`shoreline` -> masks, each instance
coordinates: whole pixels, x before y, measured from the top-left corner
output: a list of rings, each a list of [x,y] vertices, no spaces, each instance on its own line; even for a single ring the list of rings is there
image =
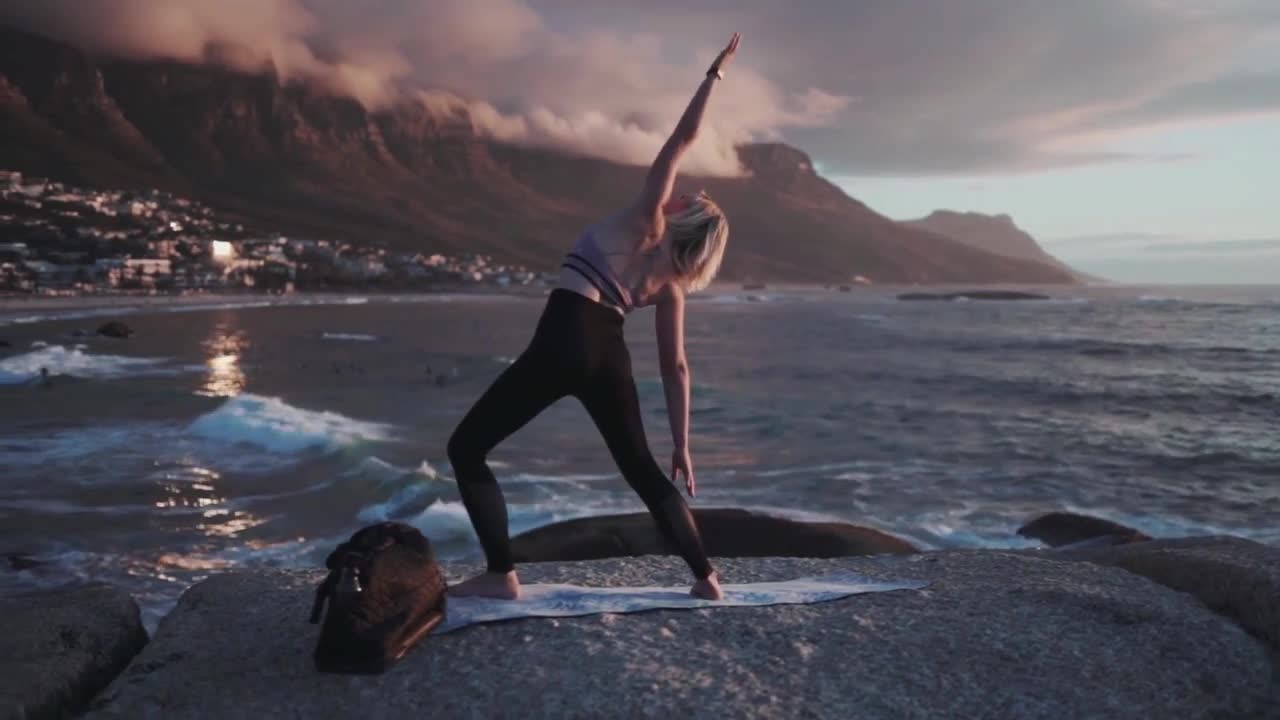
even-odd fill
[[[0,314],[25,310],[102,309],[118,306],[159,306],[217,304],[235,301],[283,304],[300,300],[333,300],[356,297],[373,298],[404,298],[449,295],[504,296],[529,297],[546,295],[554,286],[539,283],[527,285],[442,285],[432,288],[383,288],[332,290],[301,290],[288,293],[276,293],[257,291],[226,291],[183,294],[171,293],[113,293],[66,295],[36,295],[0,292]],[[1119,292],[1170,291],[1202,292],[1207,291],[1268,292],[1280,290],[1280,284],[1117,284],[1095,285],[1040,285],[1015,283],[927,284],[894,284],[838,286],[833,284],[780,282],[756,285],[733,282],[716,282],[698,296],[716,293],[814,292],[831,294],[892,295],[907,291],[942,293],[954,291],[974,292],[987,290],[1070,291],[1086,290]]]
[[[0,328],[92,318],[215,310],[375,304],[403,304],[449,302],[456,299],[479,300],[510,300],[543,298],[554,286],[536,283],[511,286],[458,284],[419,289],[374,288],[369,290],[301,291],[286,293],[243,291],[167,294],[124,293],[47,296],[0,294]],[[760,286],[734,282],[715,283],[691,300],[698,302],[715,302],[733,296],[746,301],[767,302],[781,295],[842,297],[875,302],[902,302],[901,293],[915,293],[927,288],[930,293],[1006,291],[1044,293],[1048,303],[1130,300],[1161,302],[1230,302],[1274,304],[1280,285],[1178,285],[1089,286],[1070,285],[1038,286],[993,284],[955,285],[870,285],[853,287],[795,283],[773,283]],[[1223,292],[1235,293],[1232,297],[1222,298]]]
[[[403,303],[422,302],[451,297],[500,298],[528,298],[545,297],[554,287],[540,284],[525,286],[441,286],[433,289],[391,290],[300,291],[284,294],[257,292],[219,292],[192,294],[95,294],[55,296],[0,295],[0,327],[15,325],[110,315],[209,309],[381,303]],[[788,284],[769,286],[769,290],[824,292],[821,286]],[[709,287],[707,292],[761,292],[745,290],[738,284],[726,283]]]
[[[188,295],[89,295],[50,297],[0,296],[0,327],[96,317],[221,309],[331,305],[352,305],[372,303],[401,303],[426,302],[452,297],[501,298],[535,297],[542,296],[544,288],[506,288],[494,287],[470,288],[461,286],[409,292],[394,291],[348,292],[298,292],[286,294],[251,293],[208,293]]]

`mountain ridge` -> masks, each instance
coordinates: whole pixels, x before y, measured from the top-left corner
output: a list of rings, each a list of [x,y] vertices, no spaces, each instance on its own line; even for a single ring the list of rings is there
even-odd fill
[[[185,194],[226,211],[293,233],[380,241],[394,247],[431,251],[480,252],[542,270],[553,270],[572,237],[593,220],[631,199],[641,186],[645,169],[559,150],[506,144],[478,135],[465,115],[440,113],[413,99],[378,111],[300,83],[284,83],[269,69],[254,73],[174,61],[93,58],[70,47],[23,32],[0,27],[0,166],[91,186],[154,187]],[[1075,283],[1072,273],[1042,261],[996,255],[927,229],[899,223],[882,216],[816,173],[807,153],[779,142],[739,146],[744,178],[680,176],[678,189],[705,187],[727,211],[732,245],[722,269],[723,278],[803,282],[847,282],[859,275],[880,283]]]
[[[964,244],[1001,256],[1034,261],[1054,266],[1071,273],[1082,282],[1096,282],[1100,279],[1080,272],[1064,263],[1043,249],[1029,233],[1018,226],[1010,215],[1003,213],[993,215],[969,211],[939,209],[922,218],[902,221],[905,225],[939,233]]]

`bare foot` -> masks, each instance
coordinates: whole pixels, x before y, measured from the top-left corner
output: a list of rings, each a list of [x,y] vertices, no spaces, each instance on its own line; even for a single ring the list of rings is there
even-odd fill
[[[506,573],[485,572],[461,583],[448,587],[448,594],[459,597],[482,597],[507,600],[518,600],[521,595],[521,586],[514,570]]]
[[[704,579],[697,580],[690,590],[690,594],[695,597],[702,599],[715,601],[723,599],[724,595],[719,582],[718,573],[712,572],[713,573]]]

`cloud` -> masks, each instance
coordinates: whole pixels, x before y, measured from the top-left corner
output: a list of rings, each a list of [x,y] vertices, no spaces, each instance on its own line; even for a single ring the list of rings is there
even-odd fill
[[[1112,0],[1053,3],[1022,0],[975,0],[953,4],[929,18],[921,6],[942,10],[936,2],[899,3],[895,11],[869,16],[849,40],[850,44],[870,43],[868,62],[850,66],[850,82],[833,88],[863,98],[857,109],[839,127],[797,132],[796,139],[834,149],[849,174],[911,174],[1005,172],[1135,160],[1167,160],[1129,151],[1121,132],[1186,119],[1213,119],[1238,113],[1243,106],[1259,112],[1280,112],[1280,97],[1256,92],[1256,83],[1231,81],[1244,76],[1236,52],[1276,35],[1280,21],[1249,22],[1242,7],[1212,15],[1185,10],[1191,4]],[[875,37],[898,38],[900,50]]]
[[[1094,118],[1091,125],[1096,128],[1135,127],[1178,121],[1184,122],[1227,118],[1280,112],[1280,69],[1272,71],[1243,70],[1213,78],[1176,86],[1142,103]]]
[[[1051,250],[1075,257],[1111,257],[1196,256],[1215,257],[1248,255],[1269,256],[1280,254],[1280,238],[1235,238],[1205,239],[1175,235],[1144,233],[1107,233],[1045,239],[1042,243]]]
[[[673,125],[714,54],[734,29],[745,32],[741,55],[711,103],[704,134],[686,168],[704,172],[736,172],[735,142],[777,137],[800,145],[835,175],[878,175],[1003,172],[1111,162],[1169,160],[1127,150],[1124,132],[1173,122],[1213,121],[1245,114],[1280,113],[1280,10],[1274,0],[1220,0],[1209,4],[1164,0],[817,0],[793,4],[767,0],[649,0],[645,3],[542,0],[43,0],[0,5],[0,22],[8,21],[100,52],[201,60],[212,55],[246,68],[271,60],[283,77],[318,81],[376,107],[425,91],[437,108],[472,111],[477,130],[516,142],[550,145],[635,163],[649,162]]]
[[[169,58],[193,62],[216,60],[244,70],[258,70],[270,62],[283,78],[315,81],[374,105],[390,96],[394,82],[412,70],[401,56],[384,48],[354,45],[352,54],[322,18],[296,0],[220,0],[214,3],[197,0],[42,0],[38,2],[8,3],[0,7],[0,21],[63,40],[92,53],[142,58]]]
[[[700,38],[695,43],[600,25],[569,30],[550,26],[535,8],[522,0],[383,0],[371,3],[340,0],[182,0],[46,0],[0,7],[0,19],[106,54],[203,61],[213,57],[245,69],[255,69],[270,61],[283,78],[316,81],[377,108],[417,95],[439,110],[469,112],[478,131],[506,140],[559,147],[629,163],[649,163],[671,131],[728,31]],[[812,84],[787,93],[760,73],[744,67],[733,68],[734,83],[719,86],[698,143],[684,165],[686,170],[711,174],[736,174],[740,171],[734,145],[759,138],[778,137],[787,128],[829,124],[851,100]]]
[[[1228,239],[1213,241],[1196,241],[1152,244],[1140,247],[1140,251],[1164,254],[1183,254],[1220,256],[1228,254],[1271,255],[1280,255],[1280,238],[1250,238],[1246,239]]]
[[[903,175],[1024,171],[1089,164],[1172,159],[1129,150],[1124,132],[1178,121],[1219,119],[1247,113],[1280,113],[1274,78],[1280,79],[1280,5],[1271,0],[1222,0],[1212,3],[1152,0],[877,0],[794,3],[787,6],[768,0],[737,0],[731,13],[720,4],[651,0],[619,20],[655,33],[694,35],[733,25],[747,33],[743,57],[783,88],[805,83],[857,100],[830,125],[790,129],[786,134],[839,175]],[[550,4],[569,12],[569,0]]]

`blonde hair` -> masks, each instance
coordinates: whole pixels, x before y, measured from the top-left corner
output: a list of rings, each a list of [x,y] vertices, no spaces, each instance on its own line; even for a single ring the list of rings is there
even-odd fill
[[[722,210],[704,191],[700,191],[686,209],[666,217],[666,230],[671,240],[671,257],[681,285],[685,292],[696,292],[707,287],[716,275],[721,265],[729,234],[728,222]]]

